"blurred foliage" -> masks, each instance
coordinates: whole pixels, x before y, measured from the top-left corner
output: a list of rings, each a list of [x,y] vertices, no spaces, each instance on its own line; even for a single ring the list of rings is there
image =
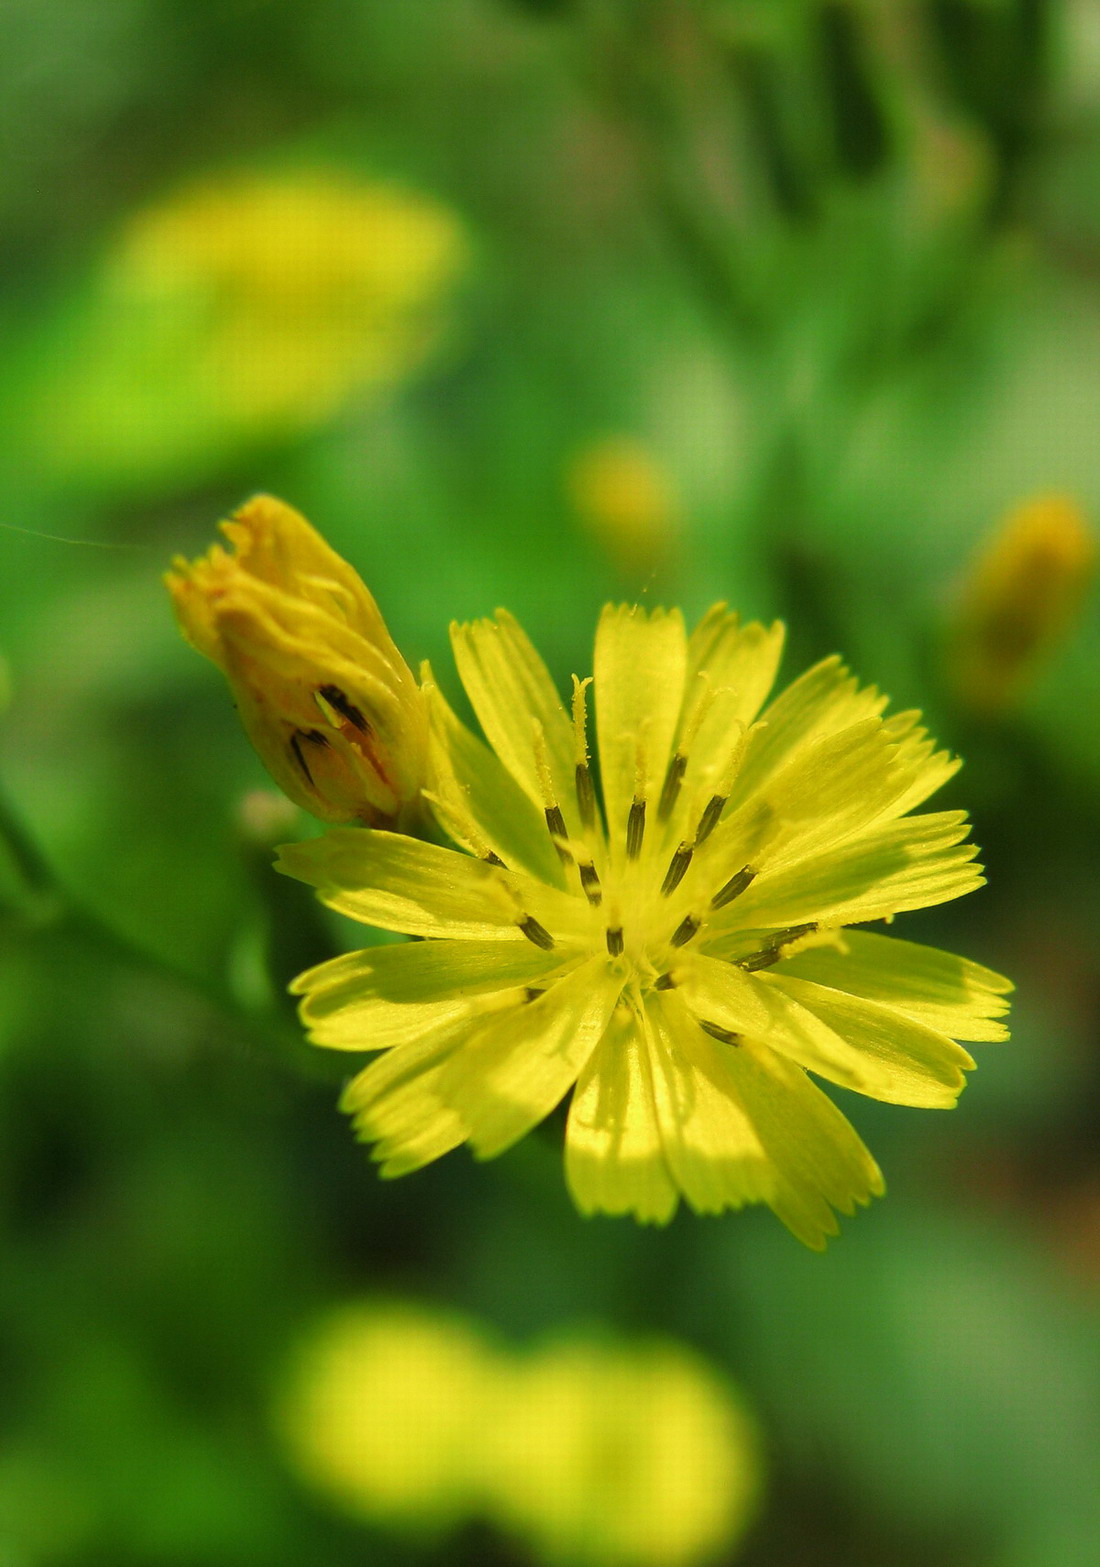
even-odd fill
[[[419,1544],[335,1513],[292,1476],[268,1420],[287,1356],[315,1318],[349,1296],[382,1291],[473,1314],[517,1351],[573,1321],[689,1343],[744,1388],[765,1433],[771,1496],[735,1559],[751,1567],[1093,1567],[1100,1554],[1095,1468],[1100,1400],[1100,929],[1096,594],[1082,600],[1044,666],[995,713],[975,714],[945,670],[960,582],[979,542],[1028,496],[1060,492],[1091,520],[1100,516],[1100,29],[1091,0],[323,0],[301,8],[254,0],[10,0],[0,13],[0,640],[13,698],[0,724],[0,966],[0,1562],[6,1567],[222,1567],[526,1563],[538,1552],[484,1523]],[[458,1154],[400,1184],[379,1183],[335,1111],[342,1064],[303,1046],[282,989],[292,973],[352,940],[267,863],[280,818],[242,800],[265,784],[217,675],[177,638],[158,578],[172,555],[205,549],[215,522],[261,488],[297,504],[364,575],[409,663],[427,655],[454,697],[446,622],[507,604],[563,680],[586,669],[594,610],[615,595],[789,619],[792,670],[836,648],[968,759],[947,800],[973,809],[991,885],[961,905],[906,918],[903,934],[967,952],[1018,979],[1012,1044],[987,1047],[961,1109],[940,1122],[856,1101],[843,1105],[880,1154],[892,1194],[819,1259],[752,1214],[649,1230],[577,1219],[560,1190],[557,1125],[485,1168]],[[398,253],[330,238],[330,217],[285,216],[289,180],[297,201],[392,203],[432,225],[435,284],[399,322],[385,373],[320,287],[337,271],[362,323],[356,260]],[[676,513],[659,550],[629,551],[577,501],[578,456],[612,439],[641,454]],[[226,287],[204,268],[234,244],[243,337],[219,360]],[[132,248],[172,215],[184,227],[152,292]],[[309,286],[292,309],[261,282],[295,257]]]

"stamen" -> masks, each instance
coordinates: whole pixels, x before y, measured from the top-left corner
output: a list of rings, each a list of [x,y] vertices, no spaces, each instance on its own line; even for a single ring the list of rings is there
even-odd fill
[[[728,799],[728,795],[720,794],[715,794],[710,799],[702,814],[696,834],[696,846],[701,845],[709,836],[718,822]]]
[[[566,824],[560,809],[556,804],[546,807],[544,814],[547,827],[561,863],[566,866],[572,863],[573,857],[569,849],[563,841],[567,836]]]
[[[636,860],[640,854],[644,838],[646,803],[644,798],[634,797],[628,816],[626,838],[627,859]]]
[[[802,937],[817,930],[817,922],[808,922],[775,931],[768,937],[764,946],[758,952],[738,961],[737,966],[748,972],[754,972],[777,963],[783,956],[783,948]]]
[[[720,1042],[736,1046],[740,1044],[743,1036],[736,1032],[709,1021],[700,1019],[699,1025],[703,1031]]]
[[[602,891],[598,874],[594,865],[591,861],[580,861],[578,867],[581,885],[591,905],[599,906],[602,900]]]
[[[745,866],[731,878],[727,882],[711,900],[712,909],[719,909],[725,906],[745,891],[757,875],[757,871],[749,866]]]
[[[311,787],[315,786],[312,775],[303,755],[298,734],[294,733],[290,738],[289,747],[308,783]]]
[[[662,896],[669,896],[680,884],[691,862],[694,851],[694,846],[685,840],[681,842],[671,859],[661,889]]]
[[[677,983],[670,970],[659,976],[655,982],[654,989],[660,991],[669,990],[675,988]]]
[[[687,764],[687,756],[679,750],[671,757],[665,776],[658,808],[658,820],[662,823],[668,819],[677,800]]]
[[[572,715],[576,763],[578,767],[587,765],[588,755],[586,720],[586,689],[592,682],[592,676],[582,680],[574,674],[572,678],[573,682]]]
[[[738,961],[737,966],[747,972],[755,972],[773,965],[778,962],[782,954],[778,948],[766,947],[756,953]]]
[[[309,785],[314,788],[314,780],[301,748],[301,741],[305,740],[316,746],[324,748],[330,744],[327,739],[320,731],[314,730],[307,731],[297,730],[290,738],[289,747]]]
[[[670,939],[670,945],[677,947],[683,946],[692,940],[700,928],[702,921],[694,916],[688,915],[677,928]]]
[[[532,916],[528,915],[518,922],[518,927],[524,936],[535,945],[544,951],[554,949],[555,943],[553,936]]]
[[[620,955],[624,948],[624,934],[620,927],[606,929],[606,943],[608,954],[614,957]]]
[[[575,787],[580,818],[585,831],[591,830],[595,824],[596,812],[595,791],[588,763],[588,753],[586,719],[586,692],[588,685],[592,683],[592,677],[587,677],[583,680],[573,674],[572,718],[573,722],[575,759]]]
[[[318,695],[358,730],[365,733],[370,731],[370,726],[360,710],[352,703],[341,689],[333,684],[327,684],[319,688]]]
[[[590,830],[594,827],[596,815],[596,806],[594,786],[589,768],[586,762],[577,764],[575,771],[575,785],[580,819],[585,830]]]

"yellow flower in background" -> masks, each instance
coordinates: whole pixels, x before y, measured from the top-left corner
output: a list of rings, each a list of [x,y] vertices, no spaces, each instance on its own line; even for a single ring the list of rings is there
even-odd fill
[[[851,927],[957,897],[982,884],[963,811],[909,815],[957,770],[908,712],[885,718],[886,700],[829,657],[765,706],[783,646],[781,626],[743,625],[719,604],[688,637],[680,613],[607,607],[596,631],[594,691],[603,812],[589,762],[588,682],[575,678],[571,714],[520,626],[507,614],[451,630],[458,670],[489,746],[464,728],[425,673],[431,728],[431,807],[459,850],[379,831],[340,831],[281,850],[280,869],[314,885],[328,905],[357,920],[427,939],[350,953],[306,972],[295,983],[312,1041],[334,1049],[384,1052],[349,1084],[342,1101],[387,1176],[409,1172],[465,1142],[486,1159],[513,1145],[573,1090],[566,1135],[566,1178],[579,1209],[666,1222],[682,1197],[699,1213],[766,1202],[800,1239],[817,1248],[837,1229],[833,1209],[848,1213],[884,1189],[879,1169],[851,1126],[808,1074],[890,1103],[951,1107],[974,1061],[956,1041],[1002,1039],[1007,980],[956,956]]]
[[[972,560],[954,609],[950,631],[948,673],[953,690],[968,708],[988,714],[1004,711],[1016,701],[1076,620],[1096,570],[1097,540],[1078,504],[1068,495],[1050,494],[1032,498],[1010,512]]]
[[[730,1549],[750,1521],[761,1491],[761,1464],[755,1427],[732,1389],[701,1358],[672,1342],[625,1343],[577,1336],[518,1354],[494,1346],[469,1322],[410,1304],[347,1307],[316,1324],[297,1356],[278,1416],[288,1456],[302,1479],[350,1515],[416,1534],[481,1519],[528,1546],[537,1561],[588,1567],[686,1567]]]
[[[428,1531],[460,1521],[476,1511],[481,1497],[480,1468],[471,1453],[471,1442],[486,1431],[487,1417],[496,1414],[493,1353],[476,1330],[459,1320],[408,1305],[350,1306],[320,1323],[300,1351],[280,1416],[288,1447],[300,1476],[356,1516]]]
[[[538,1560],[601,1567],[684,1567],[729,1549],[753,1517],[762,1483],[755,1429],[731,1391],[701,1359],[674,1343],[617,1344],[568,1339],[514,1365],[505,1385],[494,1460],[497,1511],[510,1531],[529,1541]]]
[[[625,437],[610,437],[592,444],[575,455],[567,471],[567,486],[572,503],[586,531],[624,571],[643,576],[664,564],[676,545],[680,524],[680,506],[670,477],[644,444]]]
[[[195,463],[222,461],[245,444],[293,437],[332,417],[349,400],[396,386],[419,368],[444,339],[447,301],[469,261],[466,233],[454,212],[425,195],[321,167],[281,175],[234,171],[195,182],[136,213],[114,240],[85,299],[42,369],[43,383],[31,416],[48,462],[120,479],[186,472],[193,483]]]
[[[427,760],[427,719],[422,692],[391,638],[375,602],[358,575],[294,509],[271,497],[258,495],[221,526],[233,550],[217,545],[193,564],[179,557],[166,577],[181,628],[192,645],[220,667],[229,680],[246,733],[274,779],[293,801],[327,822],[414,823]]]

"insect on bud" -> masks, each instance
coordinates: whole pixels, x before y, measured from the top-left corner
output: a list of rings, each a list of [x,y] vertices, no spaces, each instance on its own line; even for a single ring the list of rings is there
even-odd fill
[[[230,683],[246,733],[275,781],[292,800],[327,823],[357,822],[379,827],[409,826],[416,818],[425,765],[426,724],[422,692],[391,638],[376,603],[356,573],[292,507],[268,496],[257,496],[221,525],[233,551],[218,544],[194,563],[177,556],[165,577],[185,639],[222,669]]]

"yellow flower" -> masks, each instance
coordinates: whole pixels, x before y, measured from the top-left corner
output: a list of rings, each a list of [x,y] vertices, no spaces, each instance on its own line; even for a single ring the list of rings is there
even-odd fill
[[[702,1360],[675,1343],[612,1344],[578,1338],[554,1344],[504,1370],[489,1489],[505,1529],[529,1541],[538,1560],[598,1567],[683,1567],[727,1551],[751,1519],[762,1484],[756,1432],[733,1394]]]
[[[193,564],[177,557],[166,579],[184,636],[223,670],[231,685],[246,732],[274,779],[293,801],[327,822],[412,823],[416,819],[426,763],[427,725],[423,694],[393,642],[375,602],[359,577],[296,511],[270,496],[257,496],[221,526],[234,552],[217,545]]]
[[[573,1091],[566,1136],[566,1179],[580,1210],[667,1221],[682,1196],[699,1213],[764,1201],[805,1243],[819,1248],[836,1229],[835,1217],[884,1190],[880,1171],[850,1125],[807,1073],[885,1101],[929,1107],[952,1106],[974,1061],[956,1041],[1002,1039],[1007,981],[967,960],[851,926],[954,898],[982,884],[963,811],[908,815],[957,770],[908,712],[884,718],[885,698],[856,684],[836,657],[824,660],[764,707],[781,652],[782,627],[743,626],[719,604],[688,637],[679,613],[607,607],[597,628],[594,687],[603,814],[590,768],[586,723],[587,681],[575,680],[570,716],[536,652],[511,616],[452,628],[458,669],[489,746],[468,732],[430,685],[433,810],[460,850],[375,831],[340,831],[281,850],[281,869],[317,886],[323,901],[355,919],[428,939],[349,953],[299,976],[303,1020],[319,1046],[386,1052],[350,1083],[343,1101],[388,1176],[412,1170],[466,1141],[481,1159],[503,1152]]]
[[[463,1322],[415,1306],[397,1304],[349,1306],[318,1323],[299,1353],[279,1417],[296,1469],[311,1484],[356,1516],[429,1531],[462,1520],[476,1510],[480,1490],[476,1466],[471,1463],[471,1441],[495,1412],[495,1366],[490,1349],[477,1332]]]
[[[1057,493],[1035,497],[1010,512],[973,560],[953,615],[948,672],[954,690],[968,707],[987,714],[1003,711],[1021,695],[1043,661],[1072,626],[1096,571],[1097,541],[1074,499]]]
[[[660,566],[671,553],[680,526],[679,505],[669,477],[644,445],[626,438],[608,438],[590,445],[576,455],[567,473],[568,488],[576,511],[588,532],[624,570],[644,575]]]
[[[409,1533],[435,1532],[477,1518],[528,1544],[535,1559],[586,1567],[686,1567],[730,1547],[752,1517],[761,1489],[761,1461],[755,1428],[734,1392],[701,1358],[670,1341],[628,1343],[574,1336],[520,1353],[492,1345],[474,1324],[418,1305],[394,1303],[348,1306],[317,1322],[299,1350],[277,1414],[288,1457],[303,1480],[350,1515]]]
[[[247,445],[293,438],[333,417],[351,399],[378,396],[419,369],[444,341],[450,317],[449,300],[468,264],[469,244],[458,215],[428,196],[323,167],[289,172],[225,172],[190,183],[136,212],[111,243],[80,310],[45,356],[28,409],[32,436],[48,465],[113,479],[193,479],[197,466],[225,463]]]

